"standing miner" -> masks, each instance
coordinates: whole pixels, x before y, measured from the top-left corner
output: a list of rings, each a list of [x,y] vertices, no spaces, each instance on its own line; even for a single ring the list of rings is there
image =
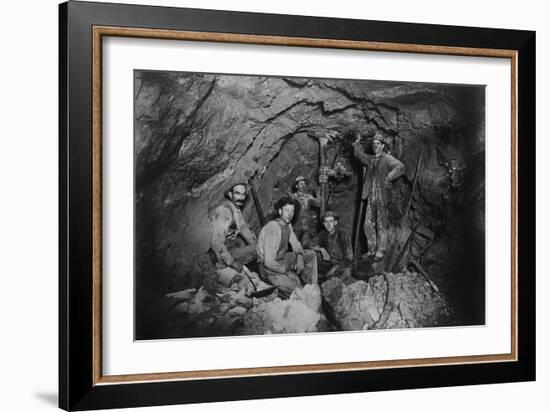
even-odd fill
[[[381,260],[385,253],[388,239],[389,223],[388,214],[389,190],[393,181],[404,173],[404,164],[384,151],[386,144],[383,137],[380,133],[376,133],[372,140],[372,147],[373,155],[366,154],[361,144],[361,133],[355,132],[356,139],[353,143],[354,155],[365,166],[366,170],[364,177],[361,200],[366,202],[366,209],[364,227],[364,232],[367,239],[368,249],[366,257]]]

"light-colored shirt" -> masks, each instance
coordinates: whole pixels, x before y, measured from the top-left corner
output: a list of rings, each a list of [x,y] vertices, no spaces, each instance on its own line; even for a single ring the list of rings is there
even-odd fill
[[[284,259],[284,256],[288,248],[288,244],[290,244],[294,252],[303,252],[303,249],[294,232],[291,223],[287,226],[289,230],[288,242],[281,242],[282,238],[282,233],[281,226],[285,224],[279,219],[268,222],[263,228],[262,228],[258,237],[257,250],[258,262],[266,262],[269,267],[269,262],[279,262]]]
[[[256,241],[256,237],[244,220],[241,210],[228,200],[215,209],[211,221],[212,234],[211,241],[211,248],[215,253],[218,260],[229,266],[233,263],[234,259],[227,247],[226,242],[234,240],[239,236],[243,238],[247,244],[254,244]]]

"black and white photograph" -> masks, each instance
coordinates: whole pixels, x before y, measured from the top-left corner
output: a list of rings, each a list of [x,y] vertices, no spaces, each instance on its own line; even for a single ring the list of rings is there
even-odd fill
[[[485,86],[476,84],[450,84],[362,79],[336,79],[139,70],[134,70],[134,185],[135,340],[302,333],[320,333],[390,329],[449,327],[485,324]]]

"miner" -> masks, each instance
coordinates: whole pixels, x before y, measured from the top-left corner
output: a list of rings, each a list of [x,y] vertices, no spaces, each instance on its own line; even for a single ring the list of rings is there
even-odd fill
[[[322,217],[322,224],[324,228],[315,240],[312,249],[318,252],[318,259],[319,277],[324,281],[334,276],[340,278],[344,283],[348,284],[355,281],[352,276],[351,268],[353,261],[353,254],[350,237],[346,230],[337,228],[339,217],[334,211],[326,211]]]
[[[295,227],[295,232],[298,239],[305,248],[309,247],[311,239],[311,234],[312,230],[315,230],[316,220],[316,215],[314,209],[320,208],[320,200],[311,194],[308,188],[308,180],[302,176],[298,176],[295,180],[295,182],[292,187],[290,196],[300,204],[300,210],[297,217]]]
[[[368,249],[366,257],[376,260],[382,259],[386,250],[388,238],[389,224],[388,213],[389,191],[394,180],[404,173],[404,164],[384,151],[386,144],[382,134],[376,133],[372,140],[372,149],[373,155],[366,154],[361,143],[361,133],[356,132],[353,144],[354,155],[367,169],[364,177],[361,200],[366,202],[366,209],[364,225],[364,232],[367,239]]]
[[[283,197],[274,204],[279,217],[269,222],[262,228],[258,237],[257,254],[260,277],[264,280],[278,287],[280,296],[284,298],[289,297],[293,290],[307,283],[317,284],[318,276],[315,252],[303,249],[293,230],[292,223],[295,211],[299,206],[296,200],[290,197]]]
[[[248,193],[248,184],[244,183],[235,183],[225,193],[226,200],[214,210],[211,220],[212,235],[210,245],[211,255],[214,254],[213,259],[216,263],[216,267],[218,274],[222,279],[223,283],[229,283],[235,273],[241,273],[243,270],[243,265],[256,261],[256,249],[257,239],[255,235],[251,230],[245,220],[242,213],[242,208],[246,200]],[[234,270],[227,270],[229,268]]]

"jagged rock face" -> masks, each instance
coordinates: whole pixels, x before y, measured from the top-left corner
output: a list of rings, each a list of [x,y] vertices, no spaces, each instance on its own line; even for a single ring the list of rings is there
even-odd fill
[[[230,181],[251,181],[256,185],[263,209],[267,212],[279,197],[287,193],[296,176],[305,175],[315,184],[317,177],[319,150],[318,143],[307,134],[312,130],[339,130],[344,136],[352,127],[368,132],[381,131],[389,140],[388,149],[405,164],[406,174],[394,186],[393,217],[397,220],[406,209],[418,160],[423,152],[417,192],[413,198],[410,216],[423,224],[424,231],[437,240],[433,249],[448,255],[448,244],[457,244],[463,222],[453,211],[476,205],[478,230],[482,229],[484,134],[483,87],[460,87],[445,85],[368,81],[331,80],[137,71],[135,84],[136,264],[138,283],[167,291],[199,286],[192,274],[196,256],[208,250],[210,235],[209,214],[221,201]],[[353,174],[349,179],[333,186],[329,206],[341,213],[340,226],[351,230],[355,222],[361,166],[354,161],[349,146],[335,143],[329,146],[328,158],[331,163],[336,155]],[[244,214],[254,230],[259,231],[259,218],[250,200],[244,208]],[[415,246],[420,249],[430,245],[430,239]],[[432,257],[433,265],[439,265],[438,258]]]
[[[371,278],[368,282],[358,281],[347,286],[337,278],[333,278],[325,282],[322,287],[327,317],[333,321],[341,330],[357,330],[407,328],[448,325],[453,323],[452,310],[443,296],[435,292],[420,274],[413,272],[379,275]]]
[[[376,298],[371,287],[369,290],[369,284],[363,281],[358,281],[348,286],[337,278],[332,278],[324,283],[322,288],[328,315],[341,330],[358,330],[367,329],[379,319],[381,310],[380,306],[376,306]]]

